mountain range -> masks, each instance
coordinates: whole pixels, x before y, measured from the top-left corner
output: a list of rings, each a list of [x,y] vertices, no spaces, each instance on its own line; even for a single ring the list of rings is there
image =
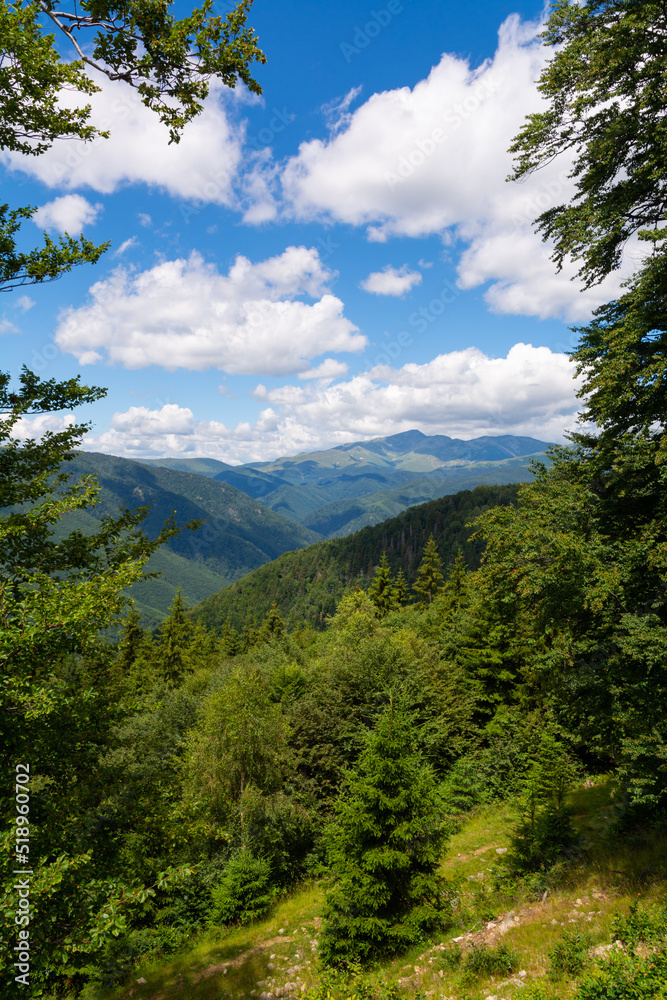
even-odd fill
[[[428,436],[416,429],[387,437],[342,445],[329,449],[270,461],[233,466],[210,459],[158,459],[150,463],[199,473],[234,486],[276,511],[328,538],[341,537],[369,525],[377,524],[411,506],[483,484],[500,484],[531,480],[530,459],[543,457],[549,443],[532,438],[507,435],[482,437],[468,441],[437,435]]]
[[[547,444],[537,439],[511,436],[485,437],[466,442],[440,435],[428,436],[416,431],[343,445],[323,451],[238,466],[207,458],[137,461],[97,453],[79,452],[65,469],[74,475],[97,474],[102,491],[97,507],[68,516],[59,530],[94,531],[101,516],[114,513],[121,505],[150,507],[144,527],[153,538],[173,511],[180,524],[196,518],[206,522],[195,531],[184,531],[152,555],[146,570],[162,575],[135,585],[131,592],[146,626],[161,622],[179,586],[190,606],[199,602],[277,557],[327,539],[342,538],[367,526],[378,525],[409,508],[485,484],[507,484],[530,480],[529,460],[543,455]]]

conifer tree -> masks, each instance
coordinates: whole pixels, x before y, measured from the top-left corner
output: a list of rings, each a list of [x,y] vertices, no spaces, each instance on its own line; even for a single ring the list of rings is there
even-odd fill
[[[237,631],[230,624],[228,619],[226,619],[222,630],[221,639],[222,650],[228,656],[235,656],[241,653],[243,649],[241,637]]]
[[[121,638],[118,647],[118,660],[122,675],[126,676],[136,660],[146,641],[146,635],[141,625],[141,617],[133,603],[123,623]]]
[[[334,967],[356,961],[365,962],[401,951],[441,924],[442,916],[438,868],[445,835],[433,771],[416,747],[411,717],[390,705],[367,738],[356,767],[347,774],[347,786],[337,804],[337,818],[327,832],[328,857],[334,883],[328,892],[320,954],[325,963]]]
[[[276,606],[276,602],[274,601],[268,614],[260,630],[260,638],[265,641],[281,637],[285,631],[285,624],[278,611]]]
[[[400,569],[395,582],[396,600],[399,607],[404,604],[407,598],[407,583],[402,569]]]
[[[383,552],[380,563],[376,571],[368,592],[371,600],[378,609],[382,617],[390,611],[395,609],[398,605],[396,587],[388,563],[386,552]]]
[[[443,589],[444,579],[442,572],[442,564],[433,535],[431,534],[427,542],[419,569],[417,579],[413,585],[413,590],[418,594],[421,601],[431,603],[436,595]]]
[[[186,616],[187,607],[179,587],[170,607],[168,616],[159,629],[159,638],[156,649],[156,655],[158,659],[158,671],[170,686],[178,686],[188,666],[187,659],[187,653],[193,629],[192,623]]]

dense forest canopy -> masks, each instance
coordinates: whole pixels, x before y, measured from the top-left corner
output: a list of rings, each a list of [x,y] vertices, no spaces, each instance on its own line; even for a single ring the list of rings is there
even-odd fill
[[[94,477],[67,484],[64,464],[87,428],[84,424],[21,443],[10,431],[24,414],[72,408],[102,394],[77,380],[43,382],[26,368],[18,385],[0,381],[2,498],[0,575],[3,783],[5,890],[2,899],[3,990],[14,984],[11,953],[16,937],[16,830],[30,828],[31,976],[24,995],[66,997],[123,980],[141,959],[178,950],[204,929],[252,922],[303,880],[325,880],[321,963],[342,971],[384,960],[452,925],[455,895],[439,865],[448,837],[480,803],[522,802],[506,865],[508,884],[545,897],[585,848],[565,804],[569,788],[585,775],[611,775],[627,826],[664,827],[667,798],[667,547],[665,401],[667,261],[663,247],[664,13],[661,3],[556,3],[543,39],[556,50],[540,81],[549,109],[529,120],[515,141],[518,177],[566,149],[574,150],[578,189],[573,201],[540,219],[559,259],[572,254],[592,281],[617,266],[623,241],[639,228],[652,250],[617,300],[602,307],[580,333],[571,366],[580,375],[584,424],[509,502],[490,488],[412,511],[399,520],[318,551],[339,591],[321,632],[282,617],[291,556],[261,576],[272,604],[241,623],[231,599],[210,631],[204,609],[191,616],[178,593],[166,620],[154,634],[142,630],[135,610],[125,610],[120,641],[111,643],[104,631],[122,613],[124,588],[139,578],[150,552],[178,529],[170,522],[154,542],[140,532],[143,510],[107,517],[95,535],[70,534],[56,542],[53,529],[63,515],[95,502]],[[81,5],[81,28],[118,24],[99,42],[96,57],[134,81],[176,138],[201,101],[206,76],[245,79],[251,61],[262,57],[244,27],[246,1],[223,23],[207,3],[183,22],[171,22],[166,3],[150,4],[155,19],[142,21],[145,4]],[[53,98],[63,80],[86,94],[85,65],[61,63],[38,15],[52,16],[50,4],[1,5],[3,56],[0,75],[9,110],[0,125],[2,149],[29,143],[35,156],[58,135],[91,136],[86,110],[61,117]],[[625,952],[578,992],[581,1000],[659,996],[664,989],[665,940],[646,918],[642,930],[652,949]],[[31,209],[4,210],[1,279],[7,286],[56,277],[104,250],[69,238],[26,255],[16,249],[16,229]],[[30,807],[15,824],[16,764],[30,760]],[[370,540],[366,589],[352,585],[360,560]],[[419,547],[400,533],[419,523]],[[474,516],[471,543],[462,520]]]

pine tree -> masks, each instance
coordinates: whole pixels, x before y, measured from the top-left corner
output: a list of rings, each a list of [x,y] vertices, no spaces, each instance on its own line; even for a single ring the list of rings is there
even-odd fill
[[[396,600],[399,607],[404,604],[407,598],[407,583],[402,569],[400,569],[395,582]]]
[[[141,618],[133,603],[123,623],[121,638],[118,647],[118,661],[123,676],[127,675],[138,656],[146,641],[146,634],[141,626]]]
[[[433,771],[416,747],[411,717],[391,706],[386,710],[369,736],[355,768],[347,776],[347,787],[337,804],[337,819],[327,831],[328,858],[334,882],[327,896],[320,955],[325,963],[333,967],[356,961],[366,962],[401,951],[441,924],[441,883],[437,871],[446,834]]]
[[[187,652],[193,629],[192,623],[186,616],[187,607],[179,587],[170,607],[168,616],[160,627],[156,653],[158,661],[158,671],[170,686],[178,686],[188,666],[187,659]]]
[[[442,572],[442,564],[433,535],[431,534],[427,542],[422,560],[419,567],[417,579],[413,585],[413,589],[419,596],[421,601],[431,603],[436,595],[443,589],[444,579]]]
[[[396,589],[389,567],[386,552],[383,552],[380,563],[376,571],[368,592],[370,599],[377,608],[382,616],[395,609],[398,605]]]
[[[278,611],[276,606],[276,602],[274,601],[268,614],[260,629],[260,638],[264,641],[269,641],[272,639],[280,638],[285,632],[285,624]]]

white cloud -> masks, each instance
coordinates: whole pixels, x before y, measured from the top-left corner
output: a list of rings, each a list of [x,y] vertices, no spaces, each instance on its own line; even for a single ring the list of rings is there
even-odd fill
[[[332,134],[338,132],[343,128],[348,126],[351,120],[352,116],[349,109],[361,92],[362,88],[360,85],[350,89],[343,97],[337,97],[326,103],[321,108],[327,127]]]
[[[132,236],[124,241],[114,252],[113,257],[121,256],[129,249],[137,245],[137,240],[135,236]]]
[[[233,201],[232,182],[240,162],[244,129],[242,125],[230,123],[226,109],[233,98],[222,85],[214,85],[202,113],[188,125],[179,144],[169,144],[168,130],[151,111],[144,106],[136,90],[121,81],[113,82],[101,78],[101,91],[85,99],[92,107],[92,120],[101,128],[111,130],[109,139],[98,138],[86,144],[57,139],[51,149],[37,157],[5,152],[0,157],[1,162],[37,178],[48,186],[69,189],[89,188],[108,195],[123,185],[141,183],[165,189],[174,197],[230,205]],[[81,97],[75,93],[63,92],[60,99],[65,106],[80,105]]]
[[[98,203],[94,205],[81,195],[64,195],[38,208],[33,217],[33,221],[41,228],[56,230],[63,233],[77,234],[81,232],[85,226],[94,224],[103,206]]]
[[[19,331],[18,327],[7,318],[4,316],[0,318],[0,336],[13,333],[18,333]]]
[[[387,265],[381,272],[373,272],[360,283],[360,287],[367,292],[379,295],[402,296],[422,281],[422,275],[418,272],[410,271],[408,266],[404,265],[399,270]]]
[[[213,367],[235,374],[261,374],[284,375],[309,369],[309,360],[328,352],[361,351],[368,341],[343,314],[343,303],[326,289],[334,274],[324,267],[315,248],[289,247],[281,254],[255,264],[239,254],[225,276],[194,252],[189,258],[166,261],[142,273],[118,267],[107,280],[96,283],[90,290],[92,303],[78,309],[68,308],[61,316],[55,339],[61,350],[76,356],[82,365],[106,360],[132,370],[153,364],[172,370],[180,367],[198,371]],[[315,301],[301,301],[305,295]]]
[[[416,428],[428,434],[442,433],[465,439],[486,435],[515,434],[546,440],[563,440],[563,430],[574,427],[578,408],[571,364],[565,355],[553,353],[547,348],[516,343],[505,358],[491,358],[474,347],[441,355],[425,365],[407,364],[397,369],[381,366],[331,386],[315,382],[306,387],[286,385],[270,390],[259,384],[253,394],[266,405],[254,424],[245,421],[232,428],[218,421],[197,421],[190,410],[171,405],[154,412],[138,406],[113,417],[111,430],[87,441],[85,447],[133,457],[185,454],[207,456],[233,462],[257,461],[390,434]]]
[[[426,78],[414,86],[376,93],[347,117],[341,130],[326,139],[307,140],[281,170],[283,214],[301,220],[337,221],[367,228],[368,239],[381,243],[394,236],[421,237],[436,233],[450,246],[458,240],[465,250],[459,262],[459,283],[465,289],[491,282],[485,297],[492,310],[577,321],[589,318],[592,309],[616,295],[621,281],[636,265],[636,249],[630,252],[623,272],[608,279],[603,285],[582,293],[571,266],[558,275],[541,238],[532,232],[532,221],[546,208],[567,201],[573,191],[568,158],[553,163],[518,185],[504,182],[513,165],[507,148],[528,114],[540,109],[542,101],[535,84],[549,52],[535,36],[540,25],[523,22],[514,14],[501,25],[496,55],[475,69],[464,59],[446,53]],[[267,173],[267,184],[275,183]]]
[[[24,294],[19,296],[13,304],[13,308],[18,309],[24,313],[30,310],[35,304],[35,300],[31,299],[28,295]]]
[[[297,377],[301,380],[309,380],[318,379],[331,381],[346,374],[349,366],[345,363],[331,358],[326,358],[321,364],[314,368],[299,373]]]

